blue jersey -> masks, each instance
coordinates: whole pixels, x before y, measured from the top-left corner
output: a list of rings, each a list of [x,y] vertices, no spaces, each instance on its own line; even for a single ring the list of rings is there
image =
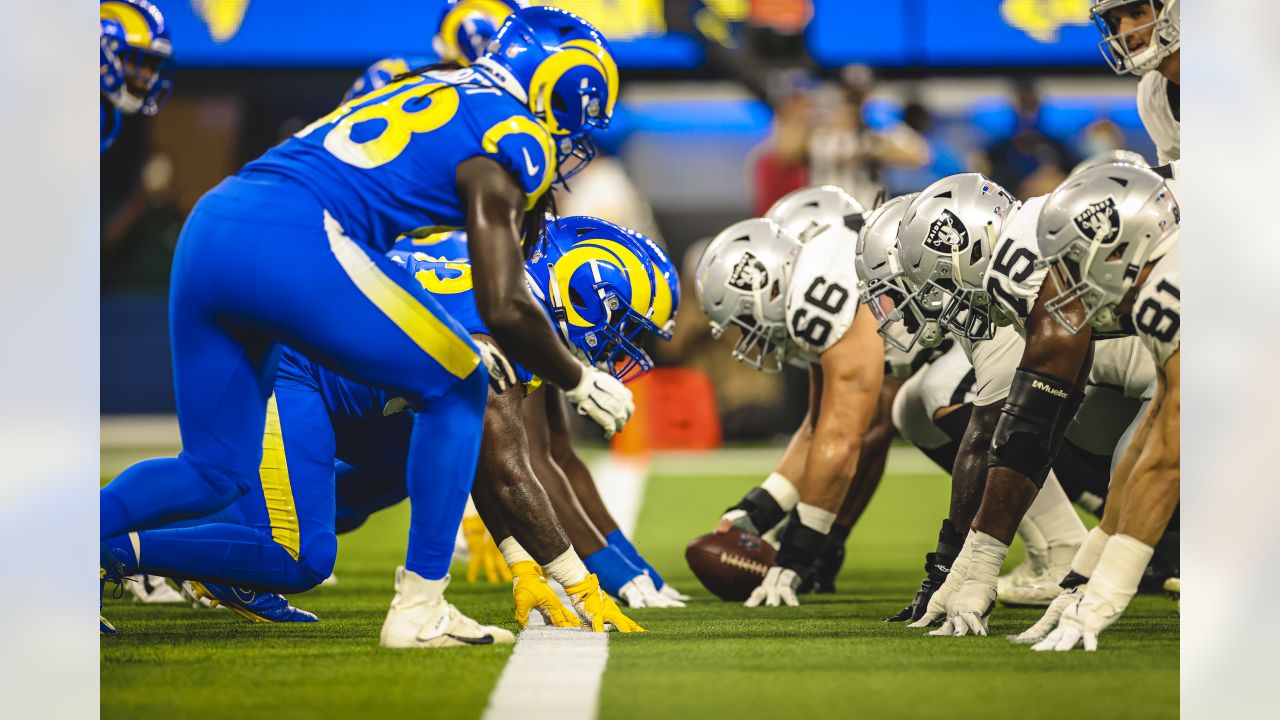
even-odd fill
[[[402,236],[396,240],[393,246],[393,251],[406,253],[421,252],[433,258],[442,259],[467,261],[469,257],[469,251],[465,232],[457,231],[435,233],[422,237]]]
[[[361,96],[390,84],[398,76],[406,74],[413,70],[426,67],[439,61],[438,57],[415,56],[411,57],[395,57],[385,58],[374,63],[358,78],[343,97],[344,103],[354,98]]]
[[[458,165],[473,157],[491,157],[510,172],[527,195],[526,209],[532,209],[556,176],[556,154],[550,134],[517,99],[475,67],[435,71],[407,77],[349,101],[244,167],[240,174],[248,179],[282,176],[308,189],[340,224],[348,237],[384,252],[399,235],[421,236],[465,227],[465,213],[456,177]]]

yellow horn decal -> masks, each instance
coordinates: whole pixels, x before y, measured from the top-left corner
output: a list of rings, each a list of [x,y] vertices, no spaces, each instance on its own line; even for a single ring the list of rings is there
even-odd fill
[[[547,129],[525,115],[514,115],[493,125],[482,136],[482,147],[487,152],[496,154],[498,150],[498,143],[508,135],[525,134],[534,138],[542,149],[545,160],[542,176],[535,191],[527,195],[526,211],[532,210],[538,198],[549,188],[556,171],[557,156],[554,145]]]
[[[619,73],[616,63],[609,52],[593,41],[582,39],[575,39],[564,43],[563,47],[575,47],[585,50],[595,56],[605,71],[604,75],[608,84],[608,91],[606,109],[606,114],[612,116],[620,85]]]
[[[544,116],[540,117],[553,135],[566,135],[569,131],[560,127],[551,109],[551,95],[556,83],[567,71],[580,66],[591,66],[601,73],[602,77],[609,78],[608,71],[598,56],[580,47],[566,47],[553,53],[538,66],[530,83],[530,107],[537,114],[541,112]],[[611,98],[606,108],[611,112]]]
[[[467,17],[473,14],[479,14],[490,20],[496,27],[500,26],[511,13],[510,7],[497,0],[463,0],[449,10],[441,22],[438,34],[451,57],[443,57],[442,60],[466,62],[466,57],[457,45],[458,28]]]
[[[620,259],[610,251],[602,247],[589,245],[575,245],[554,264],[556,278],[568,324],[577,327],[591,327],[592,324],[583,319],[570,300],[570,281],[574,273],[594,259],[615,266],[621,266]]]
[[[661,329],[671,318],[672,294],[668,277],[656,273],[655,269],[656,276],[652,321]]]
[[[642,315],[648,315],[655,292],[644,262],[626,247],[618,242],[602,238],[589,238],[585,240],[579,240],[579,247],[589,247],[598,246],[606,249],[616,257],[615,264],[620,260],[623,268],[628,274],[632,288],[631,307]]]
[[[146,48],[150,47],[153,38],[151,29],[140,11],[135,7],[122,2],[105,2],[100,4],[100,18],[117,22],[124,28],[127,43],[132,46]]]

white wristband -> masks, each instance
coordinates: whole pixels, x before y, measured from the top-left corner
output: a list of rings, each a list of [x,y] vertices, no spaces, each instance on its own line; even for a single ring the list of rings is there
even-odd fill
[[[983,532],[974,530],[969,534],[972,539],[970,559],[966,579],[970,579],[980,582],[989,583],[994,586],[1010,546]]]
[[[795,508],[801,524],[824,535],[829,533],[836,518],[836,514],[821,508],[804,503],[798,503]]]
[[[587,568],[571,546],[570,548],[553,560],[545,565],[545,569],[548,575],[563,586],[568,587],[582,582],[588,574]]]
[[[1087,593],[1110,607],[1117,615],[1122,612],[1136,593],[1144,571],[1153,556],[1154,548],[1128,535],[1117,534],[1108,541],[1090,580]]]
[[[1105,547],[1107,546],[1110,536],[1102,530],[1100,526],[1096,526],[1088,532],[1083,542],[1072,559],[1071,566],[1072,571],[1084,577],[1088,578],[1092,576]]]
[[[788,512],[795,508],[799,502],[799,493],[793,483],[780,473],[774,471],[761,483],[760,487],[773,497],[783,511]]]
[[[518,562],[527,561],[533,562],[533,559],[513,537],[508,537],[499,544],[499,549],[508,565],[511,566]]]

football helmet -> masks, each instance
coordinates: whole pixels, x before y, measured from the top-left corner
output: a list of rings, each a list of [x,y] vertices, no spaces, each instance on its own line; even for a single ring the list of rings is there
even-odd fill
[[[100,91],[113,105],[126,115],[141,112],[146,115],[155,115],[171,91],[173,66],[171,37],[163,16],[157,7],[146,0],[103,0],[100,4]]]
[[[644,332],[661,333],[651,318],[656,284],[654,270],[636,234],[607,221],[585,216],[550,218],[526,265],[526,270],[534,295],[541,303],[561,337],[581,360],[626,382],[636,379],[653,368],[652,360],[640,346]]]
[[[1018,203],[1005,189],[980,173],[962,173],[938,180],[915,197],[905,211],[898,235],[898,257],[911,292],[905,302],[922,322],[915,338],[927,347],[935,347],[943,338],[943,330],[949,330],[959,337],[980,340],[991,339],[997,327],[990,315],[991,300],[983,285],[983,277],[1004,221]]]
[[[806,242],[829,225],[840,224],[854,232],[859,231],[863,224],[865,209],[859,202],[838,187],[831,185],[824,185],[799,189],[787,194],[772,205],[764,216],[776,222],[785,230],[802,243]]]
[[[1085,159],[1074,167],[1069,176],[1090,168],[1111,164],[1126,164],[1145,168],[1149,167],[1149,163],[1141,154],[1134,151],[1123,149],[1119,149],[1101,153]]]
[[[1118,74],[1131,73],[1139,76],[1155,70],[1164,59],[1180,48],[1179,0],[1093,0],[1090,10],[1091,18],[1103,36],[1099,48],[1110,67]],[[1106,17],[1109,12],[1115,9],[1138,4],[1149,6],[1153,20],[1145,25],[1127,29],[1122,35],[1118,26],[1112,24]],[[1128,38],[1134,33],[1149,29],[1151,34],[1149,42],[1136,50],[1130,50]]]
[[[557,148],[559,180],[563,182],[577,173],[596,155],[589,137],[591,133],[608,127],[618,95],[618,70],[609,43],[591,24],[574,14],[558,8],[538,6],[525,9],[510,15],[499,29],[486,55],[474,64],[522,100],[551,134]]]
[[[1041,257],[1037,264],[1051,269],[1061,290],[1046,302],[1046,311],[1073,334],[1090,325],[1106,333],[1120,328],[1115,308],[1136,281],[1144,265],[1163,256],[1180,229],[1180,210],[1163,177],[1148,169],[1129,165],[1111,164],[1088,169],[1073,175],[1049,196],[1038,219],[1037,236]],[[1078,321],[1066,309],[1078,302],[1085,313]]]
[[[768,218],[754,218],[736,223],[725,229],[709,243],[698,263],[695,286],[702,309],[709,319],[713,336],[718,339],[729,326],[737,326],[742,333],[732,352],[735,359],[758,370],[778,373],[795,352],[786,329],[786,295],[801,243]]]
[[[859,235],[855,251],[855,270],[858,280],[859,300],[870,310],[878,325],[877,330],[886,342],[902,352],[909,352],[916,341],[925,319],[916,315],[914,305],[908,305],[905,301],[910,292],[905,282],[905,275],[898,257],[897,238],[901,221],[911,201],[917,196],[913,193],[892,199],[869,214]]]
[[[675,320],[681,297],[680,282],[675,265],[665,250],[650,238],[634,231],[629,231],[646,252],[655,276],[655,288],[651,319],[656,327],[655,333],[664,340],[670,340],[675,329]]]
[[[513,13],[527,7],[525,0],[449,0],[442,9],[437,33],[433,39],[433,48],[443,62],[455,62],[461,65],[468,65],[484,55],[489,44],[507,17]]]

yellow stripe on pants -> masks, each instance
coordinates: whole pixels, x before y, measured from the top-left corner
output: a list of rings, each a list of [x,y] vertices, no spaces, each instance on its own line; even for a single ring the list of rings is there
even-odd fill
[[[299,522],[292,492],[276,398],[274,392],[268,400],[266,420],[263,438],[263,454],[260,469],[260,479],[274,542],[283,547],[296,562],[300,555],[300,537]]]
[[[480,363],[480,358],[467,341],[434,315],[413,296],[384,273],[355,242],[346,236],[339,223],[325,211],[324,222],[332,253],[348,276],[361,292],[424,351],[454,376],[465,379]]]

